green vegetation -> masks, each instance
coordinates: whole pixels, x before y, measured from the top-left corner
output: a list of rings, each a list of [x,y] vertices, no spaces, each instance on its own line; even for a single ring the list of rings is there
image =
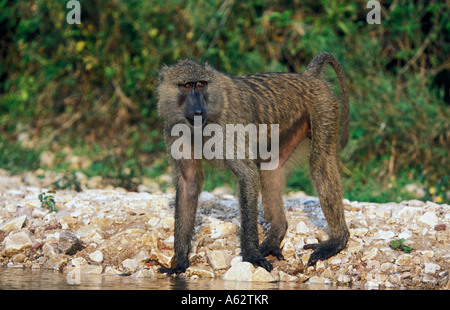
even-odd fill
[[[410,253],[413,249],[412,247],[404,245],[405,239],[402,238],[402,239],[393,240],[388,246],[395,250],[402,251],[405,253]]]
[[[56,207],[56,203],[54,197],[54,195],[57,193],[54,191],[48,191],[38,195],[38,198],[41,203],[41,207],[49,209],[52,212],[58,212],[57,208]]]
[[[406,185],[415,184],[426,192],[419,198],[448,203],[450,157],[449,153],[450,49],[450,7],[443,1],[382,1],[381,24],[368,24],[365,17],[369,11],[364,0],[347,1],[331,0],[307,1],[172,0],[164,1],[119,1],[81,0],[81,25],[66,23],[66,1],[57,0],[37,1],[20,1],[2,0],[0,4],[0,60],[0,168],[15,172],[45,168],[39,157],[46,150],[56,155],[50,169],[67,172],[69,180],[73,170],[79,170],[90,176],[101,175],[112,180],[114,185],[134,189],[144,176],[155,178],[169,170],[161,132],[162,125],[156,110],[156,89],[158,70],[163,63],[170,64],[182,57],[190,57],[210,63],[219,69],[235,75],[267,71],[302,72],[314,56],[322,50],[332,52],[342,63],[349,86],[351,114],[351,133],[349,146],[341,153],[344,196],[349,199],[380,202],[414,198],[414,194],[405,190]],[[307,168],[301,166],[292,176],[288,184],[289,190],[304,190],[313,195]],[[217,186],[235,184],[228,172],[207,171],[204,189],[209,190]],[[69,159],[76,156],[86,159],[82,165],[71,165]],[[334,74],[331,70],[326,74],[338,94],[338,88]]]

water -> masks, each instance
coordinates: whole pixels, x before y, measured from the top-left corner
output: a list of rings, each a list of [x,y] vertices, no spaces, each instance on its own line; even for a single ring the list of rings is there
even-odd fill
[[[81,274],[79,284],[69,284],[66,273],[50,270],[23,268],[12,268],[0,267],[0,290],[278,290],[321,289],[321,287],[313,287],[309,285],[294,283],[277,282],[275,283],[258,283],[248,282],[226,281],[219,279],[198,279],[194,280],[179,278],[152,279],[148,278],[139,279],[135,279],[128,276],[108,275],[95,275]]]

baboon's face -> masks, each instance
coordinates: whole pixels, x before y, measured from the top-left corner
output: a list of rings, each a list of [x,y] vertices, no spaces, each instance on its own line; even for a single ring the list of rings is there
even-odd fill
[[[207,122],[216,122],[221,110],[221,97],[216,96],[217,91],[212,91],[218,87],[214,87],[215,74],[215,70],[207,64],[202,64],[189,59],[184,59],[169,67],[163,67],[160,73],[158,91],[159,100],[158,103],[158,112],[169,126],[181,123],[185,123],[191,126],[198,125],[204,126]],[[194,123],[195,117],[201,117],[201,123]]]
[[[205,125],[208,115],[207,107],[208,95],[208,83],[205,81],[195,81],[178,85],[179,93],[179,102],[184,108],[184,116],[189,124],[189,125],[194,126]],[[201,117],[201,123],[199,122],[194,123],[194,117]]]

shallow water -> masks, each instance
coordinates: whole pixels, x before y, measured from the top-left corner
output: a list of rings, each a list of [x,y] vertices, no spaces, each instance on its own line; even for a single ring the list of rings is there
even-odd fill
[[[248,282],[226,281],[219,279],[198,279],[194,280],[179,278],[153,279],[134,279],[129,276],[107,275],[95,275],[81,274],[76,284],[69,284],[68,274],[56,271],[48,270],[24,268],[14,268],[0,267],[0,290],[278,290],[276,289],[286,290],[331,289],[303,284],[278,282],[274,283],[256,283]]]

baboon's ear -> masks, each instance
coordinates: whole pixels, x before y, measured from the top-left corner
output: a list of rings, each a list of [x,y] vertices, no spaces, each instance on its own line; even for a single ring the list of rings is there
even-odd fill
[[[169,67],[167,65],[163,64],[163,65],[159,72],[159,83],[162,83],[164,80],[165,74]]]

